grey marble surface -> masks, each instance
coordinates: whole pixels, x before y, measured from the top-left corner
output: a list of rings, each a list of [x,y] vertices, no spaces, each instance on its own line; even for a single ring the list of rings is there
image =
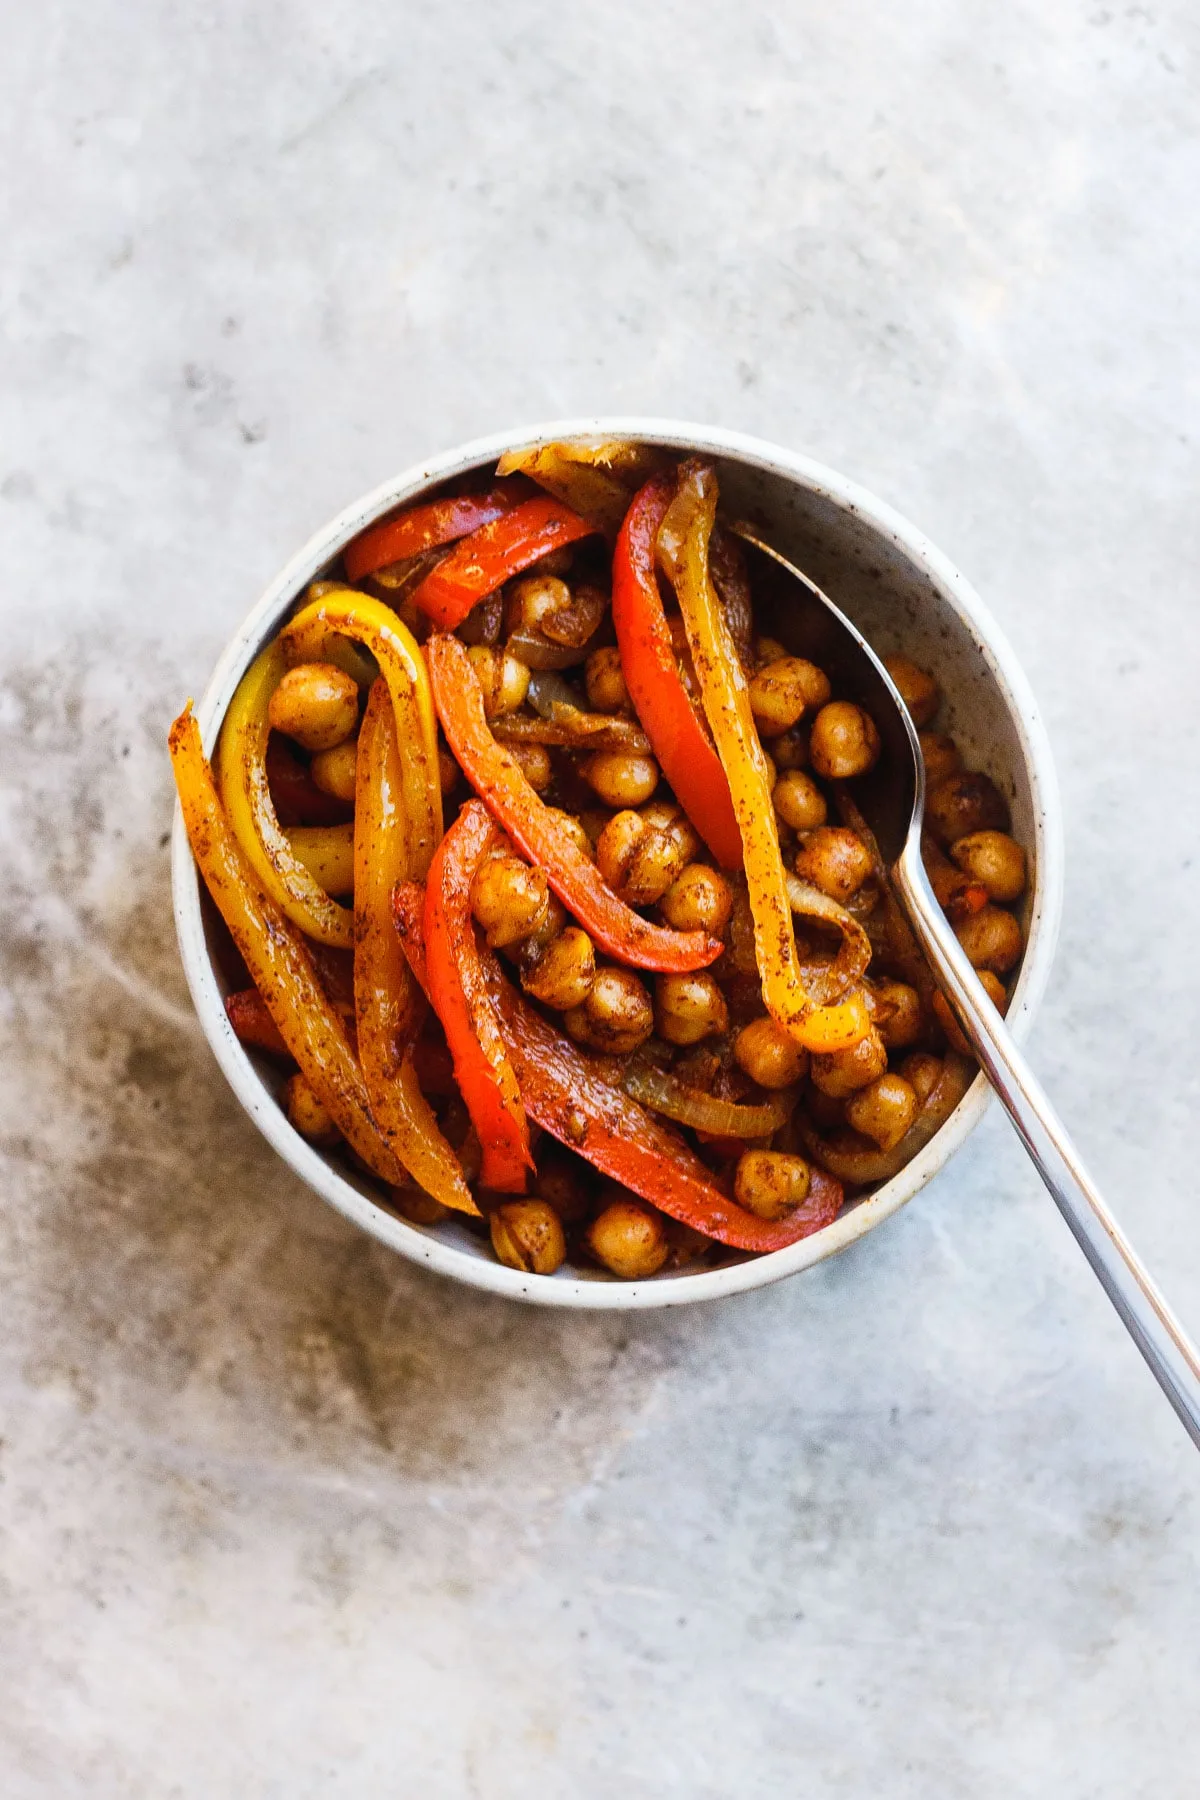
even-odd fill
[[[589,410],[663,411],[748,429],[813,452],[891,499],[954,557],[1001,616],[1047,712],[1063,783],[1069,856],[1066,929],[1033,1052],[1134,1237],[1200,1327],[1200,1184],[1197,1180],[1197,365],[1197,11],[1187,0],[794,4],[786,7],[343,4],[56,0],[6,13],[0,88],[2,1015],[0,1275],[0,1786],[6,1797],[421,1796],[421,1800],[889,1795],[900,1800],[1184,1800],[1200,1765],[1197,1463],[998,1116],[908,1212],[843,1258],[791,1283],[715,1308],[634,1320],[541,1315],[437,1283],[353,1233],[277,1165],[224,1089],[190,1012],[168,920],[166,724],[273,570],[331,511],[413,457],[505,423]]]

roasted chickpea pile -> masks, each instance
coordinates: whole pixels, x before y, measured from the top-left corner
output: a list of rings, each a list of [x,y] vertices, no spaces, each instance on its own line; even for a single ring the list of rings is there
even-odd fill
[[[722,525],[713,470],[639,445],[555,446],[505,459],[491,484],[465,484],[370,528],[308,593],[237,691],[210,774],[182,716],[171,743],[196,859],[230,931],[224,954],[232,1029],[281,1067],[280,1100],[295,1131],[376,1181],[387,1205],[425,1229],[451,1217],[512,1270],[547,1277],[568,1262],[629,1281],[791,1242],[900,1169],[950,1114],[972,1073],[969,1048],[906,930],[853,795],[882,754],[876,722],[784,637],[787,619],[758,620],[737,538]],[[1000,1012],[1024,948],[1020,911],[1029,873],[1002,791],[940,729],[937,672],[895,655],[886,663],[918,729],[928,777],[925,861],[940,904]]]

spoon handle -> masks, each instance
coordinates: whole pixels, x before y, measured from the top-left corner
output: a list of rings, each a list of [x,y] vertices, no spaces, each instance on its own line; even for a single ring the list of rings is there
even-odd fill
[[[1200,1357],[1090,1178],[1045,1093],[984,990],[934,896],[921,859],[919,840],[913,835],[892,870],[896,892],[921,947],[980,1062],[1066,1222],[1125,1325],[1196,1446],[1200,1449]]]

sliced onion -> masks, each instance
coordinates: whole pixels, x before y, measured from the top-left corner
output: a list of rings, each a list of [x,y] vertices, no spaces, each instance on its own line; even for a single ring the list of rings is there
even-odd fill
[[[873,1186],[890,1180],[925,1147],[963,1099],[977,1071],[972,1063],[954,1054],[947,1054],[941,1076],[906,1134],[890,1151],[879,1150],[865,1142],[857,1134],[841,1133],[826,1138],[807,1122],[800,1123],[800,1137],[811,1157],[829,1172],[845,1182],[861,1186]]]
[[[514,716],[503,716],[492,721],[491,728],[497,741],[596,750],[617,750],[640,755],[649,754],[649,741],[635,724],[619,716],[587,713],[574,709],[560,708],[551,719]]]
[[[789,902],[795,914],[832,926],[841,934],[841,944],[831,965],[805,965],[804,975],[807,991],[817,1005],[835,1004],[846,996],[850,989],[863,979],[871,958],[871,942],[861,924],[841,904],[785,870],[785,880]]]
[[[577,666],[585,661],[593,646],[590,638],[586,644],[576,647],[564,646],[552,643],[540,634],[519,626],[510,636],[506,645],[507,651],[534,671],[555,671]]]
[[[681,1124],[715,1136],[754,1139],[765,1137],[782,1128],[790,1116],[795,1100],[795,1092],[778,1092],[763,1104],[749,1105],[728,1101],[683,1083],[645,1058],[635,1057],[626,1068],[621,1085],[631,1098]]]
[[[531,676],[527,697],[529,705],[544,718],[552,718],[555,707],[565,707],[582,712],[584,704],[577,690],[559,676],[551,672],[535,671]]]

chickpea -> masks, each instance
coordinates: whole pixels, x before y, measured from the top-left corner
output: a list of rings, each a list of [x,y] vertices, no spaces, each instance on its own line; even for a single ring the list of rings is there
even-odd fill
[[[945,734],[924,731],[919,733],[919,742],[924,762],[927,792],[930,792],[949,776],[958,773],[961,768],[961,756],[952,737]]]
[[[1008,807],[988,775],[979,772],[963,771],[948,777],[931,790],[927,801],[926,822],[937,839],[944,845],[952,844],[965,836],[987,830],[1006,831],[1009,824]]]
[[[810,1066],[811,1080],[818,1089],[831,1098],[843,1099],[877,1079],[887,1069],[887,1053],[880,1034],[872,1027],[861,1041],[851,1049],[813,1054]]]
[[[874,982],[874,992],[885,1013],[876,1027],[888,1051],[907,1048],[917,1041],[922,1027],[920,997],[916,989],[906,983],[886,978]]]
[[[1020,896],[1026,885],[1025,855],[1021,846],[1006,833],[996,830],[981,830],[959,839],[950,846],[950,857],[958,867],[987,890],[990,899],[996,902],[1012,902]]]
[[[773,1090],[785,1088],[802,1079],[807,1071],[809,1062],[808,1052],[771,1018],[763,1017],[752,1021],[739,1032],[733,1046],[734,1059],[745,1074],[762,1087]]]
[[[317,1145],[329,1145],[338,1142],[339,1133],[332,1116],[302,1074],[296,1073],[289,1078],[284,1091],[284,1106],[289,1121],[302,1136]]]
[[[1008,973],[1020,959],[1023,947],[1023,938],[1020,924],[1012,914],[989,903],[955,926],[955,935],[975,969],[989,969],[1000,975]]]
[[[536,928],[548,906],[548,886],[542,870],[531,868],[510,852],[499,852],[488,857],[477,871],[471,889],[472,912],[485,933],[489,944],[494,948],[510,945],[525,937]]]
[[[571,588],[556,573],[548,572],[542,564],[538,573],[529,575],[513,583],[509,590],[506,611],[506,623],[509,631],[523,630],[545,634],[545,623],[556,613],[569,609],[572,601]]]
[[[780,776],[775,784],[772,797],[775,811],[784,824],[797,831],[811,831],[825,824],[828,810],[825,798],[815,781],[804,771],[793,769]]]
[[[351,735],[358,723],[358,686],[347,673],[330,663],[310,663],[299,665],[287,671],[271,696],[268,706],[268,723],[310,751],[329,750]]]
[[[872,872],[872,856],[854,832],[845,827],[822,826],[810,833],[795,858],[794,867],[800,878],[843,904],[857,892]]]
[[[755,668],[761,668],[772,663],[786,658],[789,654],[785,645],[777,639],[763,636],[755,639],[752,648],[752,657]]]
[[[440,789],[444,798],[449,796],[455,789],[459,783],[461,772],[457,763],[449,751],[439,746],[438,753],[438,772]]]
[[[434,1224],[449,1216],[450,1209],[441,1204],[419,1187],[413,1186],[395,1187],[390,1190],[390,1198],[394,1209],[410,1222],[423,1225]]]
[[[648,1205],[618,1189],[606,1190],[612,1197],[589,1225],[584,1239],[592,1256],[615,1275],[628,1280],[644,1279],[655,1274],[667,1259],[669,1246],[662,1216]]]
[[[880,753],[880,738],[874,722],[863,709],[848,701],[834,701],[823,707],[814,720],[810,735],[810,755],[815,773],[827,779],[848,779],[864,774],[874,767]]]
[[[627,809],[614,815],[603,827],[596,844],[596,861],[605,880],[631,905],[648,905],[659,901],[698,847],[699,839],[679,806],[658,802],[637,812]]]
[[[629,709],[630,701],[618,647],[610,646],[595,650],[587,659],[585,666],[585,684],[589,702],[598,712],[615,713]]]
[[[537,1197],[551,1206],[564,1223],[579,1223],[586,1217],[589,1210],[589,1188],[583,1166],[578,1159],[556,1144],[552,1144],[545,1152],[539,1153],[536,1181]]]
[[[934,676],[903,656],[884,657],[884,664],[906,707],[914,724],[919,728],[928,724],[937,712],[941,697],[940,687]]]
[[[676,877],[661,898],[660,911],[666,923],[678,930],[703,930],[716,937],[722,933],[729,918],[733,902],[732,890],[728,881],[719,871],[700,863],[688,863]]]
[[[916,1116],[918,1105],[917,1095],[912,1085],[898,1073],[886,1072],[846,1100],[845,1118],[852,1128],[875,1142],[881,1150],[891,1150],[903,1139]]]
[[[657,763],[651,756],[615,751],[593,753],[583,765],[582,774],[604,804],[614,808],[635,807],[649,800],[658,784],[659,772]]]
[[[518,764],[526,779],[536,792],[542,793],[549,785],[552,778],[552,766],[548,751],[543,745],[514,743],[508,746],[509,752]]]
[[[561,1265],[567,1253],[562,1224],[558,1214],[548,1203],[538,1198],[506,1202],[490,1215],[489,1224],[493,1248],[498,1259],[507,1266],[523,1272],[549,1276]]]
[[[579,818],[573,814],[557,808],[546,809],[556,821],[563,832],[588,859],[592,860],[594,856],[594,847],[591,839]]]
[[[941,992],[936,991],[933,1000],[933,1012],[946,1037],[950,1047],[965,1056],[974,1055],[974,1051],[957,1020],[949,1003]],[[992,1003],[1002,1016],[1006,1013],[1009,999],[1006,989],[998,976],[988,969],[978,970],[979,978]]]
[[[735,1197],[738,1203],[760,1218],[773,1221],[783,1219],[807,1198],[811,1183],[811,1169],[809,1163],[799,1155],[753,1149],[743,1153],[738,1162],[735,1177]]]
[[[614,965],[606,965],[598,969],[586,1001],[564,1013],[564,1025],[573,1038],[594,1048],[616,1055],[628,1054],[640,1047],[652,1034],[654,1027],[654,1011],[647,988],[633,971]]]
[[[703,970],[682,974],[664,974],[657,977],[655,993],[655,1025],[659,1035],[668,1042],[678,1045],[688,1045],[725,1031],[728,1026],[728,1008],[719,984],[713,976]]]
[[[312,756],[309,771],[315,785],[322,791],[348,804],[353,804],[356,792],[357,738],[350,738],[330,749],[318,752]]]
[[[800,726],[771,738],[772,756],[779,770],[797,770],[805,768],[810,761],[809,748],[809,728]]]
[[[503,946],[524,970],[531,970],[540,959],[546,950],[567,928],[568,914],[556,895],[551,892],[547,896],[547,907],[544,915],[535,925],[531,932],[511,946]]]
[[[530,668],[505,650],[485,645],[473,645],[467,653],[483,693],[485,714],[490,718],[506,715],[517,710],[525,700],[530,680]]]
[[[913,1053],[902,1062],[899,1071],[915,1090],[919,1106],[923,1107],[937,1087],[942,1077],[944,1064],[941,1058],[931,1053],[918,1051]]]
[[[595,953],[592,940],[582,929],[573,926],[567,928],[548,945],[531,969],[522,974],[522,985],[527,993],[555,1010],[566,1011],[583,1005],[591,990],[596,974]]]
[[[768,663],[753,676],[749,685],[749,699],[760,736],[771,736],[784,733],[794,727],[806,709],[821,707],[829,700],[831,690],[829,680],[822,671],[806,659],[784,655]]]

